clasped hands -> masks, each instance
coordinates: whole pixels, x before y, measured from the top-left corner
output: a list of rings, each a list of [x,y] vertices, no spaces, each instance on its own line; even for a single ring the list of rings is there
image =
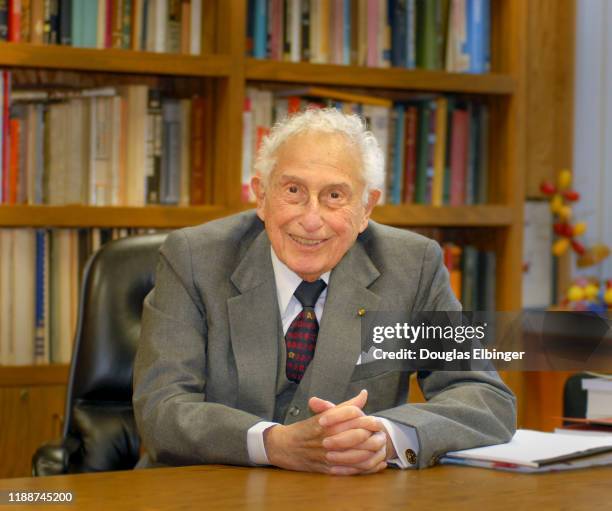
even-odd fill
[[[385,428],[375,417],[366,415],[363,411],[368,396],[366,390],[362,390],[357,396],[339,405],[314,397],[309,400],[309,407],[315,415],[305,420],[287,426],[277,425],[267,429],[264,433],[264,444],[269,461],[272,465],[291,470],[327,473],[337,475],[351,475],[375,473],[384,470],[387,465],[386,461],[395,457],[393,445]]]

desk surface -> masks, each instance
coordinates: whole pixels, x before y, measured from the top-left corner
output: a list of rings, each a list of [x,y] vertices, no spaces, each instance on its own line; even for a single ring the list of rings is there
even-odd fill
[[[421,509],[486,510],[493,509],[519,511],[536,510],[583,509],[587,510],[608,509],[612,506],[612,468],[607,467],[553,474],[525,475],[463,467],[441,466],[419,471],[404,471],[389,469],[380,474],[356,477],[339,477],[291,472],[268,468],[242,468],[222,466],[194,466],[188,467],[60,476],[41,478],[20,478],[0,480],[0,491],[73,491],[75,503],[65,506],[45,506],[41,509],[104,509],[121,510],[204,509],[208,510],[257,509],[291,511],[325,509],[343,510],[402,509]],[[20,509],[18,505],[8,505],[5,509]]]

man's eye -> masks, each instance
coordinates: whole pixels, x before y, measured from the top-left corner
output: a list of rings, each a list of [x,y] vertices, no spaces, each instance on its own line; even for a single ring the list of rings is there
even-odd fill
[[[341,194],[339,192],[333,191],[330,194],[330,198],[336,200],[341,198]]]
[[[294,185],[293,185],[289,187],[288,190],[290,193],[294,194],[298,193],[298,187]]]

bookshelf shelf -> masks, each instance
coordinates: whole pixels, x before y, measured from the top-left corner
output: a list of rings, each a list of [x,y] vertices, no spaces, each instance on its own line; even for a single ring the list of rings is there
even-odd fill
[[[510,95],[516,91],[515,79],[509,75],[492,73],[483,75],[452,73],[441,71],[409,70],[394,68],[375,68],[352,66],[285,62],[247,58],[245,66],[245,79],[273,82],[285,82],[303,84],[319,84],[339,86],[364,87],[380,89],[420,90],[424,91]]]
[[[436,227],[503,227],[511,225],[513,221],[514,211],[511,207],[496,205],[450,206],[400,205],[396,206],[380,206],[375,209],[372,216],[373,220],[386,224],[403,227],[431,226]]]
[[[115,227],[168,228],[176,228],[201,223],[230,214],[234,212],[220,206],[203,206],[185,207],[163,206],[127,207],[101,207],[76,205],[60,206],[45,206],[17,205],[15,206],[0,206],[0,226],[7,227]]]
[[[54,45],[37,45],[25,43],[12,43],[1,42],[0,47],[0,67],[21,67],[104,72],[201,77],[225,77],[230,75],[231,61],[229,56],[219,54],[202,56],[179,55],[115,49],[91,49]]]
[[[64,364],[51,364],[48,365],[10,366],[0,366],[0,387],[25,386],[50,385],[65,385],[68,379],[69,370],[69,366]]]

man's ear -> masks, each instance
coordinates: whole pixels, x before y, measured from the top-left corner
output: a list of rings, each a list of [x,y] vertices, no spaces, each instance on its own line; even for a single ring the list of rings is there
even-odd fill
[[[369,219],[374,208],[380,199],[381,195],[381,191],[377,189],[370,191],[367,204],[365,206],[364,216],[363,216],[359,232],[363,232],[367,227]]]
[[[259,173],[252,177],[251,182],[251,187],[255,196],[256,200],[256,204],[257,214],[259,218],[263,221],[265,221],[264,207],[265,197],[265,189],[264,185],[263,180]]]

